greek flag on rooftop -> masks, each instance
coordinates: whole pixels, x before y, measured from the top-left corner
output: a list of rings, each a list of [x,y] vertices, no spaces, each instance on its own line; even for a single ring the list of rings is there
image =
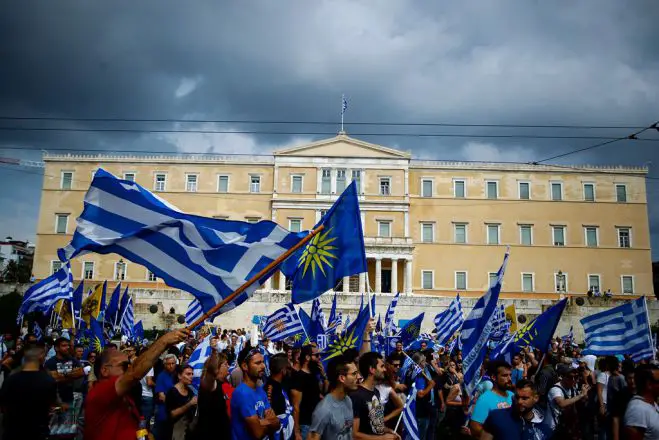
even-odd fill
[[[190,325],[203,316],[203,311],[201,305],[197,299],[193,299],[189,304],[186,312],[185,319],[186,325]]]
[[[471,394],[477,384],[480,368],[483,362],[487,346],[487,342],[493,329],[493,317],[497,308],[497,304],[510,251],[506,251],[503,263],[497,273],[497,280],[478,301],[463,324],[460,337],[463,348],[463,356],[464,382],[469,394]]]
[[[19,309],[17,321],[20,321],[23,315],[36,311],[45,311],[53,307],[55,303],[61,299],[71,300],[73,296],[73,280],[68,263],[52,275],[29,288],[24,295],[22,303]]]
[[[304,234],[292,233],[270,221],[261,221],[255,224],[202,217],[185,213],[134,182],[119,179],[99,168],[84,199],[84,209],[77,221],[77,227],[71,243],[57,252],[62,262],[92,252],[103,254],[115,253],[148,269],[170,286],[188,291],[199,301],[206,312],[299,241]],[[271,274],[267,274],[233,301],[222,308],[219,313],[233,309],[248,299]]]
[[[448,308],[444,311],[436,315],[434,320],[437,337],[437,342],[441,345],[445,345],[450,339],[460,328],[464,322],[464,318],[460,298],[458,294]]]
[[[121,320],[120,327],[122,334],[129,337],[133,335],[134,323],[134,317],[133,302],[132,297],[129,297],[128,301]]]
[[[644,296],[638,299],[608,310],[581,319],[585,334],[586,349],[582,353],[599,356],[606,355],[634,354],[634,359],[645,359],[654,355],[646,301]]]
[[[389,305],[386,313],[385,318],[384,330],[386,335],[394,335],[396,332],[396,326],[394,322],[395,308],[396,308],[400,292],[398,292],[394,297]]]
[[[419,432],[417,423],[416,412],[416,401],[417,391],[415,386],[413,385],[405,404],[402,417],[405,430],[405,434],[403,438],[406,440],[410,439],[413,440],[420,440]]]
[[[287,304],[287,305],[271,314],[266,320],[263,330],[263,334],[273,342],[283,340],[289,337],[292,337],[299,333],[304,333],[304,329],[296,311],[292,304]]]

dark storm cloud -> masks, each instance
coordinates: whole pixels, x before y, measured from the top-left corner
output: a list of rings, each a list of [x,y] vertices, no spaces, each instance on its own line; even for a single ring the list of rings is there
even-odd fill
[[[566,1],[450,2],[326,0],[308,1],[67,1],[6,1],[0,19],[0,115],[43,115],[61,117],[284,120],[337,121],[341,92],[350,97],[347,121],[434,122],[546,124],[645,125],[659,118],[659,53],[656,48],[659,5],[653,1]],[[258,152],[321,137],[304,135],[71,133],[0,131],[0,144],[47,148],[173,151]],[[582,140],[474,139],[366,136],[367,140],[407,150],[428,158],[532,161],[594,143]],[[659,167],[656,145],[627,142],[562,159],[561,163],[615,163],[639,165],[651,160]],[[208,124],[76,123],[66,127],[97,128],[279,130],[291,132],[336,131],[338,126]],[[626,135],[626,130],[573,131],[551,130],[366,127],[348,126],[349,133],[429,133],[493,134]],[[2,181],[18,179],[32,189],[33,198],[38,200],[40,183],[34,174],[1,170]],[[33,235],[36,207],[32,216],[20,215],[14,235]],[[0,191],[0,204],[18,203],[14,193]],[[651,205],[652,231],[659,231],[659,212]],[[0,127],[32,124],[47,126],[45,122],[0,122]],[[0,150],[1,154],[33,158],[35,153]]]

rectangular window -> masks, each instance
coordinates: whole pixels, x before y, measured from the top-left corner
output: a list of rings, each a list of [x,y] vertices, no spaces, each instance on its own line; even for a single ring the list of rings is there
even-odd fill
[[[391,235],[391,222],[389,221],[378,221],[378,236],[381,237],[390,237]]]
[[[629,228],[617,228],[618,235],[618,239],[619,247],[624,248],[630,248],[631,246],[631,229]]]
[[[528,182],[519,182],[519,199],[525,200],[529,200],[530,198],[530,183]]]
[[[421,223],[422,237],[422,242],[427,243],[432,243],[434,240],[434,223]]]
[[[352,170],[352,180],[355,181],[357,194],[361,194],[362,190],[361,189],[361,170]]]
[[[454,242],[460,244],[466,244],[467,242],[467,225],[465,224],[454,224]]]
[[[218,192],[221,193],[228,193],[229,191],[229,176],[227,175],[222,175],[218,176]]]
[[[495,272],[489,272],[488,275],[489,282],[488,287],[494,286],[496,283],[498,279],[497,273]]]
[[[62,172],[61,177],[61,189],[65,190],[69,190],[72,188],[73,172]]]
[[[534,278],[532,273],[523,273],[522,276],[522,288],[523,292],[533,292],[534,290]]]
[[[466,196],[466,187],[465,180],[457,180],[457,179],[453,181],[454,197],[457,198],[465,198]]]
[[[424,271],[426,270],[422,271],[422,288],[425,289],[433,289],[434,287],[434,276],[433,271]]]
[[[257,223],[259,222],[261,218],[259,217],[245,217],[245,218],[247,222],[252,224]]]
[[[487,243],[491,245],[498,245],[499,243],[499,231],[500,225],[496,224],[487,224]]]
[[[488,181],[487,183],[486,181],[487,194],[487,198],[490,199],[497,199],[498,197],[498,182],[494,181]]]
[[[626,185],[622,184],[617,184],[616,187],[616,198],[617,202],[621,202],[622,203],[627,202],[627,196]]]
[[[125,280],[126,274],[126,269],[127,267],[125,262],[118,262],[116,263],[115,264],[115,269],[114,280],[117,281],[121,281]]]
[[[591,247],[597,247],[598,245],[598,228],[596,227],[585,227],[585,236],[586,246]]]
[[[155,274],[149,270],[147,268],[147,281],[154,282],[158,281],[157,280],[157,278]]]
[[[186,191],[189,192],[196,192],[197,190],[197,186],[198,176],[195,174],[189,174],[187,175],[186,176]]]
[[[321,171],[322,175],[321,176],[321,194],[325,194],[329,195],[331,192],[331,169],[327,168],[323,168]]]
[[[155,191],[165,191],[166,189],[166,180],[167,176],[168,175],[159,173],[155,175],[155,185],[154,187]]]
[[[599,293],[600,291],[600,276],[598,275],[588,275],[588,284],[589,290],[593,293]]]
[[[88,280],[92,280],[94,277],[94,262],[85,261],[83,264],[83,279]]]
[[[379,179],[380,193],[380,195],[382,195],[386,196],[390,195],[390,178],[386,177],[384,177]]]
[[[250,192],[253,193],[259,193],[260,191],[260,186],[261,180],[260,176],[256,176],[252,175],[254,176],[250,176]]]
[[[301,230],[301,226],[302,220],[300,219],[289,219],[289,230],[292,232],[300,232]]]
[[[563,226],[553,226],[552,229],[553,238],[553,242],[554,246],[565,246],[565,227]]]
[[[433,195],[433,180],[429,179],[422,179],[421,184],[422,188],[421,195],[423,197],[432,197]]]
[[[59,234],[66,234],[67,232],[68,220],[69,215],[67,214],[56,214],[56,233]]]
[[[555,280],[555,291],[558,293],[564,293],[568,292],[568,277],[567,273],[556,273],[554,274]]]
[[[558,182],[552,182],[551,185],[551,200],[556,201],[561,201],[563,197],[562,196],[562,183]]]
[[[530,225],[520,225],[520,244],[529,246],[533,244],[532,241],[532,226]]]
[[[132,182],[135,182],[136,174],[132,172],[128,172],[130,173],[124,173],[124,180]]]
[[[633,276],[628,276],[624,275],[621,277],[622,289],[622,293],[625,294],[633,294],[634,292],[634,280]]]
[[[346,186],[346,170],[344,169],[337,169],[336,172],[336,194],[340,194],[345,190]]]
[[[461,271],[457,271],[459,272],[455,272],[455,289],[458,290],[466,290],[467,288],[467,272]]]
[[[583,186],[584,200],[587,201],[591,202],[595,201],[595,187],[593,183],[584,183]]]
[[[60,261],[51,261],[51,275],[55,273],[61,269],[63,263]]]
[[[294,193],[302,193],[303,181],[303,177],[300,175],[295,175],[291,176],[291,192]]]

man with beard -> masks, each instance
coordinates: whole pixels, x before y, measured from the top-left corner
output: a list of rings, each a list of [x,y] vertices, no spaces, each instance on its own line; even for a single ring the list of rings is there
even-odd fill
[[[352,440],[353,416],[352,402],[346,393],[356,391],[358,387],[357,382],[359,375],[356,365],[349,359],[339,357],[331,360],[328,366],[330,387],[331,391],[318,405],[313,413],[308,440]]]
[[[550,438],[552,431],[544,421],[543,413],[535,407],[539,398],[537,391],[533,383],[525,379],[520,379],[516,385],[514,402],[510,408],[500,409],[491,411],[485,422],[480,440],[523,440],[527,439],[542,440]]]
[[[319,351],[317,347],[313,345],[307,345],[302,348],[300,356],[300,364],[301,368],[293,374],[291,395],[295,425],[295,440],[306,440],[312,420],[312,415],[315,408],[322,398],[322,392],[319,381],[319,377],[325,378],[324,372],[319,357]]]
[[[488,363],[488,370],[493,386],[492,390],[489,390],[480,395],[475,405],[470,423],[470,428],[472,436],[479,438],[483,429],[483,424],[492,410],[508,408],[512,405],[512,401],[514,394],[511,390],[512,386],[511,365],[502,360],[495,360]]]
[[[355,440],[371,440],[374,436],[386,440],[394,440],[400,438],[393,430],[385,426],[384,419],[384,408],[380,400],[380,396],[378,391],[375,387],[376,382],[384,380],[386,370],[381,354],[374,352],[367,352],[360,357],[359,362],[359,372],[364,379],[358,389],[350,394],[353,410],[353,435]]]
[[[233,440],[243,440],[248,439],[259,440],[268,435],[274,434],[280,427],[280,422],[271,407],[266,394],[262,387],[257,386],[257,381],[263,378],[265,370],[264,358],[259,349],[245,348],[238,357],[238,364],[243,373],[243,380],[233,393],[231,401],[231,424]]]

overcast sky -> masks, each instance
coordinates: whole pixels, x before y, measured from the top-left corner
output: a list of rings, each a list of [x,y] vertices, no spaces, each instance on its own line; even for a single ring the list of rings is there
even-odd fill
[[[476,137],[485,135],[626,136],[632,129],[573,130],[557,129],[351,126],[349,122],[647,126],[659,119],[659,3],[654,0],[478,1],[442,2],[391,0],[311,0],[295,1],[147,0],[19,1],[4,2],[0,21],[0,117],[25,117],[282,121],[338,121],[342,92],[348,97],[347,131],[356,137],[432,159],[534,161],[596,143],[593,139],[540,139]],[[216,152],[221,153],[270,152],[274,149],[330,136],[339,125],[106,122],[17,121],[0,118],[0,157],[40,160],[42,149]],[[4,207],[0,234],[34,240],[42,180],[38,169],[1,165],[0,206]],[[659,178],[659,143],[625,141],[560,159],[556,163],[650,165],[650,176]],[[279,132],[290,134],[203,134],[130,132],[15,130],[20,127],[91,129],[107,128],[168,130],[173,129]],[[659,259],[659,181],[647,181],[654,256]],[[399,135],[432,133],[471,135],[475,137],[424,137]],[[656,130],[643,136],[659,138]]]

